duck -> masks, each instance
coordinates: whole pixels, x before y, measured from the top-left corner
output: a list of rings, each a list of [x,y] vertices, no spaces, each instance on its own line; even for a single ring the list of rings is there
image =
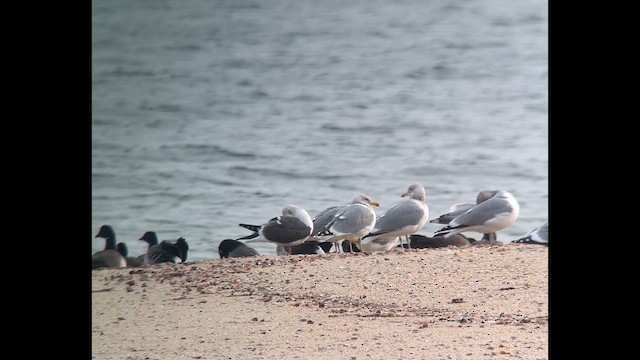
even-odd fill
[[[143,265],[143,258],[144,254],[138,257],[129,257],[128,254],[128,249],[127,245],[123,242],[119,242],[117,245],[117,249],[121,254],[121,255],[125,257],[127,264],[128,267],[138,267]]]
[[[427,236],[418,234],[414,234],[410,236],[411,248],[438,248],[450,246],[457,247],[466,247],[471,246],[473,240],[468,238],[461,234],[457,234],[447,237],[441,235],[432,237]]]
[[[256,256],[260,255],[257,250],[240,241],[233,239],[224,239],[219,245],[219,255],[221,259],[224,258],[249,257]]]
[[[182,263],[187,261],[188,245],[186,241],[182,236],[174,242],[168,240],[164,240],[158,244],[150,246],[144,258],[144,265],[151,265],[163,263],[176,263],[178,258],[180,259]]]
[[[126,258],[117,250],[115,230],[109,225],[102,225],[98,233],[95,238],[105,238],[105,248],[92,254],[92,269],[107,268],[123,268],[127,266]]]
[[[330,242],[307,241],[301,244],[291,247],[291,255],[304,255],[306,254],[311,255],[316,254],[321,255],[329,252],[329,250],[333,247],[334,243]],[[276,255],[289,255],[288,250],[282,246],[278,245],[276,248]]]

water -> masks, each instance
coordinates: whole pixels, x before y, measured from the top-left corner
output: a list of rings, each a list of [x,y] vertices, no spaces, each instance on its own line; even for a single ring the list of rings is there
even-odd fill
[[[281,213],[282,206],[291,203],[304,207],[312,217],[327,206],[349,203],[354,196],[364,192],[380,203],[379,214],[395,204],[410,184],[418,181],[426,187],[431,219],[447,211],[453,203],[472,202],[481,189],[505,189],[511,191],[522,206],[517,222],[497,234],[500,241],[511,241],[548,220],[548,9],[546,1],[485,0],[308,2],[277,0],[249,1],[152,1],[94,0],[92,20],[92,230],[92,251],[104,248],[104,240],[93,238],[102,224],[113,225],[119,241],[127,243],[131,255],[143,254],[147,244],[138,240],[146,230],[157,231],[160,240],[185,237],[190,245],[189,260],[218,259],[218,242],[250,234],[237,223],[259,224]],[[275,255],[275,244],[253,244],[263,255]],[[442,226],[427,224],[419,233],[430,236]]]

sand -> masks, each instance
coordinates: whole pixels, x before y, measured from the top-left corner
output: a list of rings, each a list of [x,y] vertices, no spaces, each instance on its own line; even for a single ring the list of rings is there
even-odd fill
[[[540,359],[548,359],[548,246],[527,244],[489,245],[460,248],[416,249],[404,252],[357,253],[221,259],[137,268],[92,270],[92,354],[94,359]]]

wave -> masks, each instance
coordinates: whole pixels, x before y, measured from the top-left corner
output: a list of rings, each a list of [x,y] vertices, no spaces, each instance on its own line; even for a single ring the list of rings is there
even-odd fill
[[[179,145],[161,145],[159,149],[178,149],[185,150],[188,155],[209,155],[213,154],[220,155],[231,158],[249,159],[259,157],[255,154],[230,150],[217,145],[205,144],[181,144]]]
[[[258,167],[254,168],[243,166],[233,166],[228,169],[232,176],[243,178],[248,174],[253,174],[257,177],[269,179],[272,178],[285,179],[289,181],[293,179],[308,179],[331,180],[345,179],[349,178],[362,177],[362,174],[355,174],[353,173],[349,174],[339,173],[341,174],[313,171],[295,170],[288,170],[281,168],[270,168]]]
[[[338,132],[351,133],[355,132],[360,133],[388,134],[393,132],[398,129],[393,126],[384,125],[374,126],[370,125],[352,126],[347,126],[334,123],[321,124],[320,128],[332,132]]]
[[[109,77],[148,77],[155,76],[155,73],[151,71],[133,70],[116,69],[111,71],[106,72],[99,74],[99,76],[108,78]]]

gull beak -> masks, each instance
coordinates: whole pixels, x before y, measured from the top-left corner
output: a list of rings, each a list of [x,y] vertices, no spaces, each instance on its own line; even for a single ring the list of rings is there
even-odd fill
[[[401,194],[401,197],[405,197],[409,195],[409,193],[407,192],[405,192]]]
[[[373,201],[370,203],[372,206],[376,206],[377,207],[381,205],[377,202]]]

